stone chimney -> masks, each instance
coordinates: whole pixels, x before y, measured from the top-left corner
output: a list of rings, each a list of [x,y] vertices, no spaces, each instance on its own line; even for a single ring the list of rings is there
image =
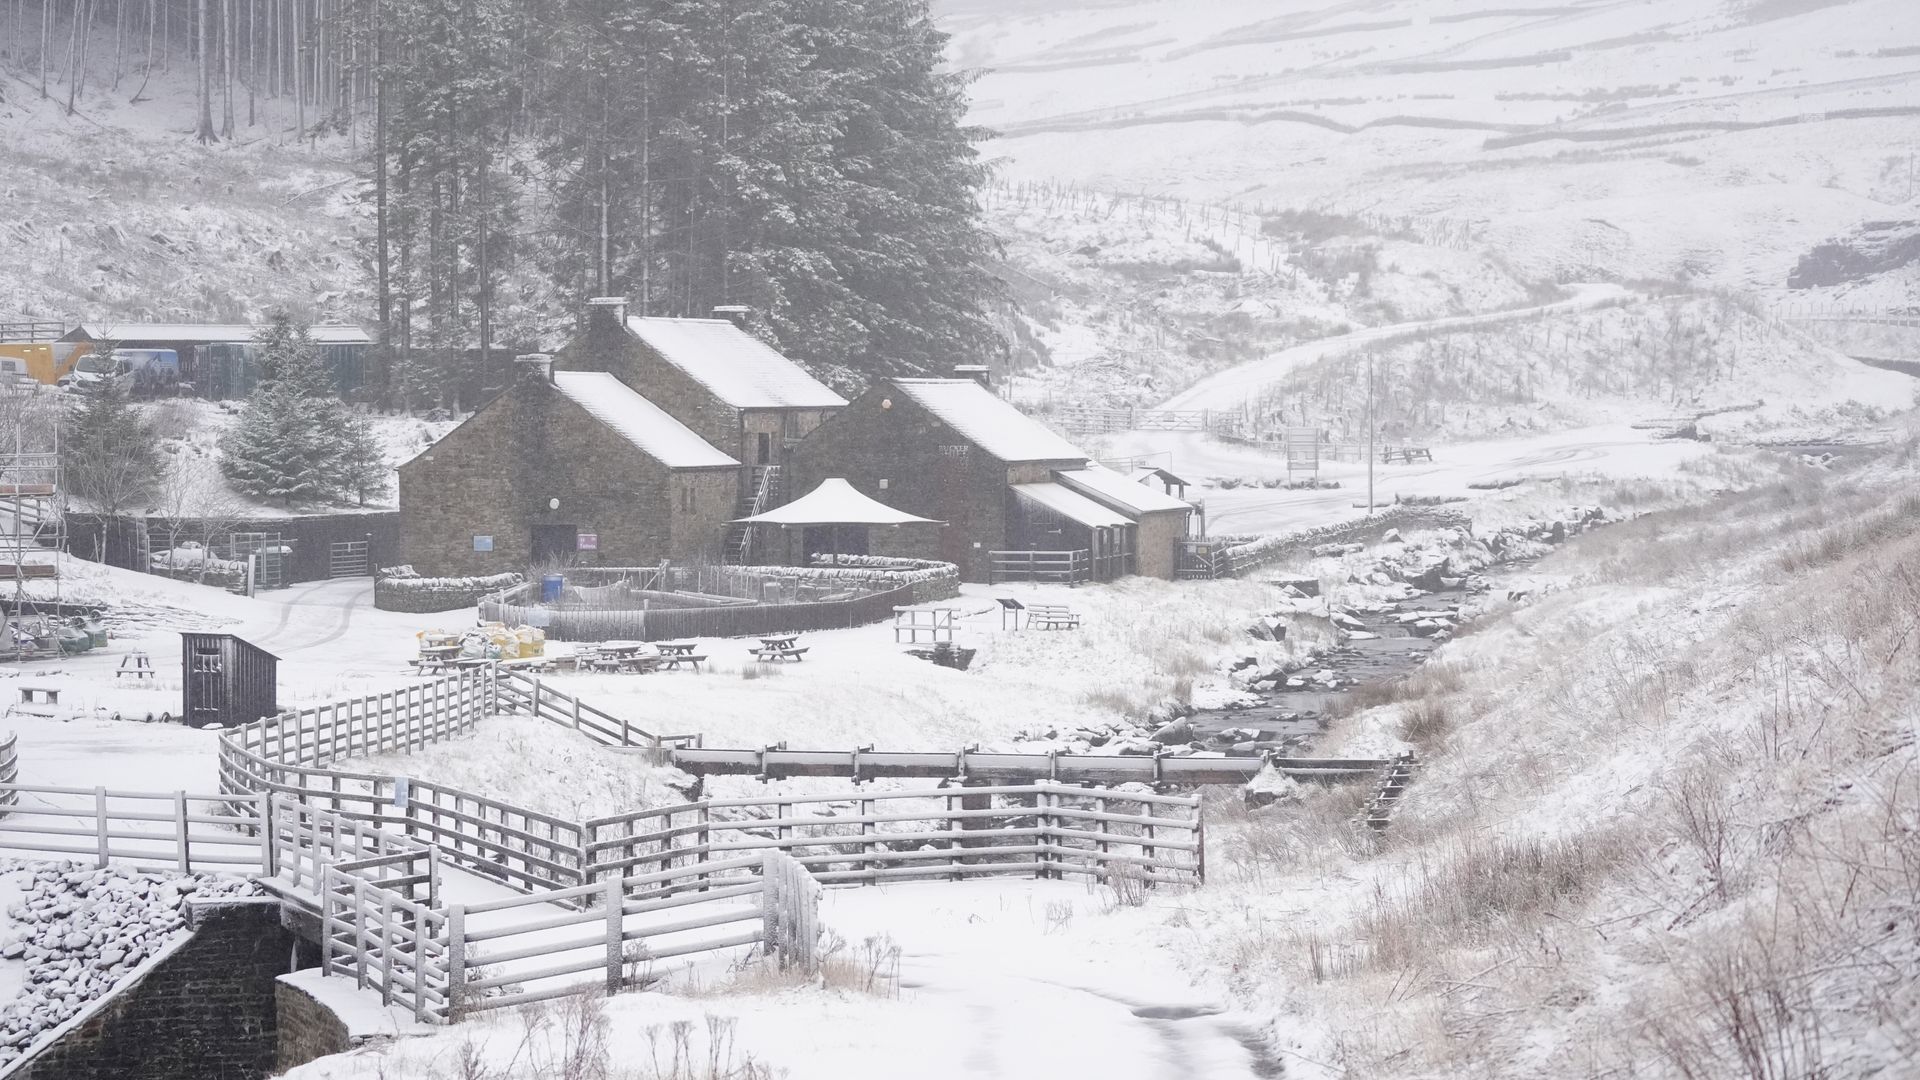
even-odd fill
[[[712,308],[712,316],[717,319],[723,319],[732,323],[743,330],[747,329],[747,325],[752,309],[745,305],[720,305]]]
[[[532,353],[515,356],[515,363],[522,379],[552,383],[552,355],[544,353]]]
[[[991,390],[990,369],[987,365],[964,364],[953,367],[953,377],[961,379],[969,379],[979,384],[982,388]]]

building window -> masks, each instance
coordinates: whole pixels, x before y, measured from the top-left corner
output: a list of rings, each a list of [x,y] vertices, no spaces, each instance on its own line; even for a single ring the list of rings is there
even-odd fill
[[[684,485],[681,489],[680,509],[684,512],[692,512],[694,505],[694,495],[693,488],[689,485]]]

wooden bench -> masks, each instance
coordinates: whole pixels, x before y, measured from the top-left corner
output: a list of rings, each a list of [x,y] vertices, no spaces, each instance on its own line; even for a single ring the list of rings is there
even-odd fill
[[[762,662],[786,661],[799,662],[804,658],[804,654],[809,651],[808,647],[789,647],[783,648],[763,647],[749,649],[751,653]]]
[[[677,670],[683,663],[691,665],[698,672],[700,664],[708,659],[707,655],[697,654],[690,651],[676,651],[663,653],[660,659],[660,666],[665,669],[672,669]]]
[[[1066,605],[1052,605],[1030,604],[1026,606],[1027,616],[1027,624],[1028,628],[1053,629],[1071,629],[1080,627],[1081,618],[1078,614],[1071,612]]]
[[[134,675],[136,679],[155,676],[148,654],[142,651],[134,651],[123,658],[115,673],[116,678],[126,675]]]
[[[40,695],[40,699],[47,704],[58,705],[60,690],[56,688],[33,686],[20,686],[19,690],[21,703],[30,705],[35,703],[35,695]]]

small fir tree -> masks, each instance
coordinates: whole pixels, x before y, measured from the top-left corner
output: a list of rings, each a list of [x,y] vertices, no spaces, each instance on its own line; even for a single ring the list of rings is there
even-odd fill
[[[250,496],[278,501],[283,506],[328,497],[338,493],[344,408],[333,398],[331,386],[306,327],[278,314],[254,339],[259,351],[260,379],[236,423],[221,441],[222,470],[237,489]]]
[[[61,445],[63,470],[69,490],[86,501],[104,518],[95,553],[96,560],[105,561],[108,532],[126,527],[125,518],[132,511],[143,509],[154,491],[161,472],[158,434],[148,416],[131,402],[129,380],[109,378],[79,385],[79,405]],[[95,354],[111,359],[113,350],[110,343],[96,346]]]

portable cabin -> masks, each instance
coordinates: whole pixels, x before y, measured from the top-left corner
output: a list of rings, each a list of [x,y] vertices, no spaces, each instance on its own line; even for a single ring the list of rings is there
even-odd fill
[[[232,634],[182,633],[182,653],[184,698],[182,714],[186,725],[202,728],[212,726],[231,727],[246,724],[279,712],[277,701],[277,657]]]

